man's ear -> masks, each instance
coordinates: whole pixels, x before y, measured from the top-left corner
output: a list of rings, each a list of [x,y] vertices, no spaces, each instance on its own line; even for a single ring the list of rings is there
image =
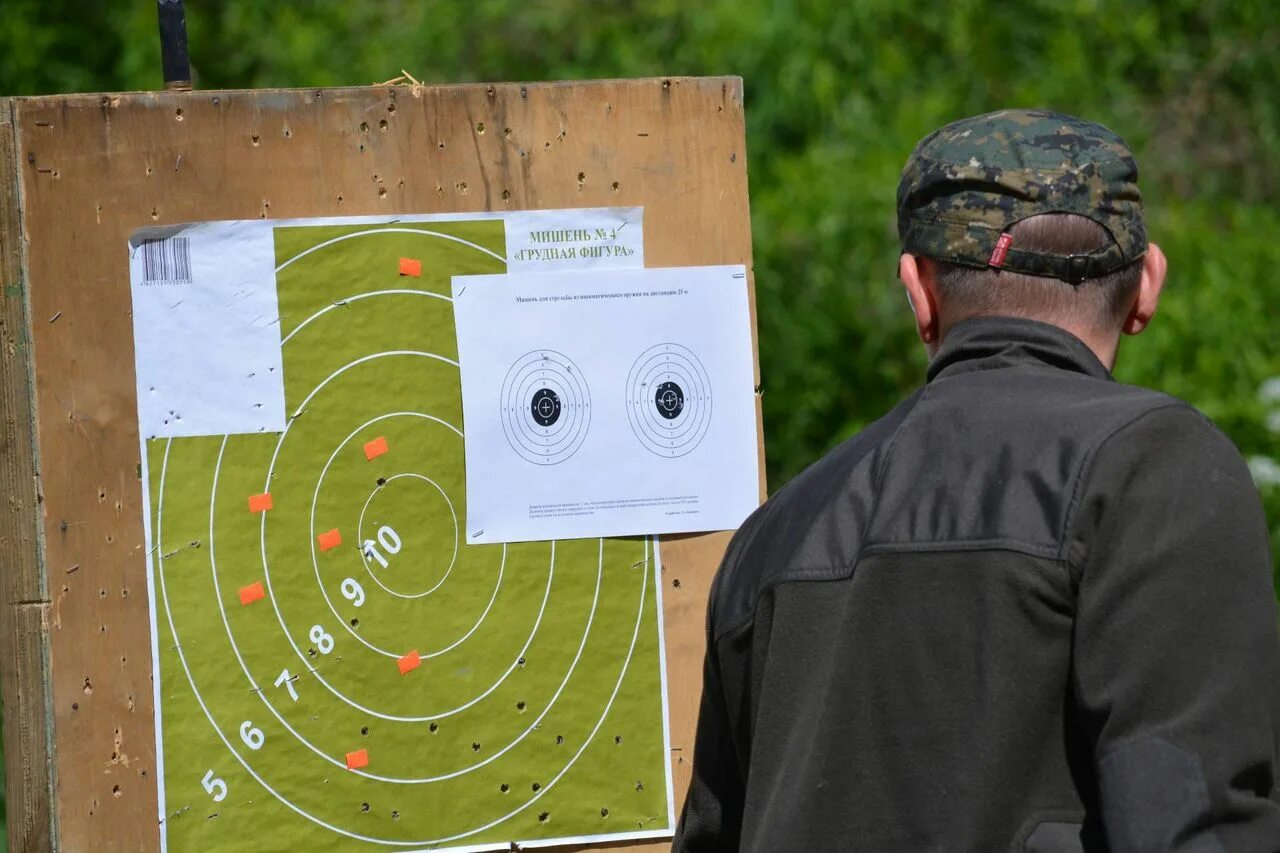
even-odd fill
[[[939,339],[939,322],[933,277],[934,273],[932,266],[925,260],[905,253],[900,256],[899,269],[899,277],[905,289],[915,317],[919,338],[928,347],[936,347]]]
[[[1167,272],[1167,259],[1158,245],[1154,243],[1149,243],[1143,262],[1143,267],[1136,299],[1122,327],[1125,334],[1136,335],[1144,330],[1155,315]]]

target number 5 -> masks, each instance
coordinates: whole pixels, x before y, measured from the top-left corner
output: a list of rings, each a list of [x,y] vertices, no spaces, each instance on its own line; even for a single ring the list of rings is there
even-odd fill
[[[213,770],[209,769],[204,776],[202,780],[202,784],[205,791],[211,795],[214,802],[221,802],[226,798],[228,791],[227,785],[224,780],[213,776]]]
[[[366,557],[375,560],[383,569],[388,568],[388,561],[383,551],[390,555],[395,555],[401,550],[402,544],[400,537],[394,529],[387,525],[382,525],[377,532],[377,541],[370,539],[363,542],[363,550]]]
[[[240,735],[246,746],[255,751],[261,749],[265,741],[265,735],[261,730],[253,726],[250,720],[245,720],[240,727]]]

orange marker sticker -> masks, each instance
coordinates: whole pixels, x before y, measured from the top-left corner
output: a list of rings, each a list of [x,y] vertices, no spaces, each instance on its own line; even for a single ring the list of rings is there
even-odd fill
[[[412,276],[416,277],[421,276],[421,261],[417,259],[407,258],[403,257],[399,259],[399,274],[402,276]]]
[[[265,597],[265,591],[262,582],[256,582],[239,589],[239,596],[241,604],[246,606]]]
[[[252,513],[264,512],[273,508],[272,496],[268,493],[261,494],[253,495],[249,496],[248,501],[249,511]]]
[[[343,544],[339,530],[336,528],[327,532],[317,535],[317,541],[320,547],[321,551],[327,551]]]
[[[398,659],[399,672],[403,675],[419,667],[421,663],[421,659],[417,650],[413,650]]]
[[[379,437],[363,445],[367,460],[371,461],[375,458],[388,452],[389,448],[385,437]]]
[[[353,770],[365,767],[369,764],[368,754],[366,749],[362,749],[345,754],[347,768]]]

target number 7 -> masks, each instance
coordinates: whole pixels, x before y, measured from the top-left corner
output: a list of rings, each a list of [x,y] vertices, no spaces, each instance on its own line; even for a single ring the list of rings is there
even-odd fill
[[[202,786],[207,793],[211,794],[214,802],[221,802],[226,798],[228,791],[227,785],[223,779],[214,777],[212,769],[208,769],[202,780]]]
[[[293,701],[297,702],[299,698],[294,683],[294,678],[287,668],[283,670],[274,683],[276,687],[285,687]]]
[[[363,551],[366,557],[375,560],[383,569],[388,568],[388,561],[381,551],[393,556],[401,550],[402,544],[400,537],[394,529],[388,525],[382,525],[377,532],[377,542],[371,539],[363,542]]]

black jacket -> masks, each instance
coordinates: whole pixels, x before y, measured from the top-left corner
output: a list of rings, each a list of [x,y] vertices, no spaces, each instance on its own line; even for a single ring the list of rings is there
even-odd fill
[[[927,386],[788,484],[749,519],[735,537],[712,589],[703,693],[690,791],[674,846],[676,851],[1036,851],[1176,851],[1280,852],[1280,809],[1275,780],[1280,723],[1280,648],[1267,531],[1256,488],[1233,445],[1191,406],[1163,394],[1119,384],[1081,341],[1054,327],[1026,320],[986,318],[957,325],[930,366]]]

